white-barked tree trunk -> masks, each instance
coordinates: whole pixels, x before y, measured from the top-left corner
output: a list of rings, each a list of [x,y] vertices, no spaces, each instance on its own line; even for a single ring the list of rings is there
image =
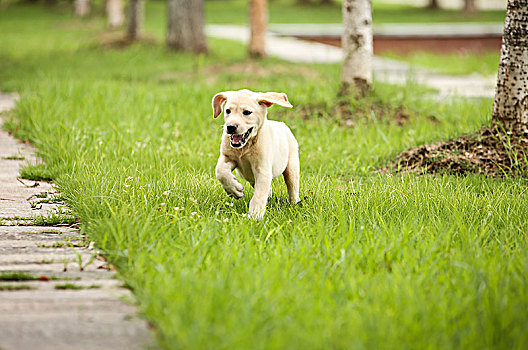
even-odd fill
[[[372,84],[372,67],[373,47],[372,24],[372,13],[370,0],[343,0],[342,8],[344,29],[342,34],[343,60],[343,64],[341,76],[342,89],[342,93],[347,93],[350,87],[356,88],[356,93],[365,94]]]
[[[90,0],[75,0],[74,3],[74,7],[75,15],[78,17],[83,17],[89,14],[91,8],[90,5]]]
[[[113,28],[117,28],[123,25],[124,21],[124,5],[123,0],[106,0],[106,7],[108,27]]]
[[[492,116],[494,123],[502,126],[506,132],[517,134],[524,134],[528,133],[528,0],[508,0],[504,32],[502,44],[497,83]]]

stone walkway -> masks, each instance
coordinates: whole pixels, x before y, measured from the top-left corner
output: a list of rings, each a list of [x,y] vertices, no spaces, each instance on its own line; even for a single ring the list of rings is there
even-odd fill
[[[373,73],[376,80],[394,84],[404,84],[410,80],[419,84],[428,86],[438,91],[437,98],[464,97],[462,98],[474,97],[493,98],[496,84],[496,76],[484,77],[475,73],[467,76],[459,75],[446,75],[421,67],[416,67],[404,62],[375,56],[373,60]],[[305,41],[289,36],[303,32],[325,30],[333,33],[340,29],[340,25],[311,25],[299,24],[295,25],[271,25],[267,37],[266,48],[269,55],[277,57],[287,61],[303,63],[341,63],[343,54],[341,48],[318,43]],[[246,43],[249,37],[249,30],[246,26],[230,25],[210,25],[206,27],[207,35],[219,38],[238,41]],[[475,32],[475,26],[469,25],[458,28],[466,31]],[[481,28],[491,31],[497,31],[497,25],[486,25]],[[384,30],[392,30],[389,28],[384,26]]]
[[[60,204],[37,203],[57,196],[56,190],[50,183],[18,180],[19,168],[27,162],[35,162],[34,150],[29,146],[19,142],[5,132],[0,130],[0,350],[96,350],[128,350],[152,348],[152,340],[148,324],[138,317],[132,294],[115,277],[116,272],[105,268],[105,262],[97,256],[97,252],[75,226],[20,226],[31,222],[28,218],[53,215],[61,208]],[[0,113],[14,107],[16,95],[0,95]]]
[[[501,10],[506,9],[507,0],[477,0],[476,2],[479,8],[483,10]],[[410,5],[420,7],[425,7],[429,4],[429,0],[377,0],[380,2],[390,4],[397,4]],[[461,9],[463,5],[463,0],[439,0],[438,3],[441,8],[452,9]]]
[[[504,23],[488,22],[473,22],[445,23],[440,22],[436,23],[382,23],[373,25],[373,35],[383,37],[389,36],[394,37],[451,37],[478,37],[485,36],[500,37],[504,29]],[[305,23],[303,24],[270,24],[267,29],[274,34],[284,36],[341,36],[344,26],[340,23]]]

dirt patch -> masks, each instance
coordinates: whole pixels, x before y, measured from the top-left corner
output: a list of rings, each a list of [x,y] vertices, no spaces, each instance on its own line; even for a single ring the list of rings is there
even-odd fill
[[[380,119],[384,119],[399,126],[403,126],[407,124],[411,118],[416,115],[402,106],[394,106],[387,104],[370,104],[362,105],[359,107],[351,107],[349,103],[340,103],[334,107],[334,114],[340,117],[340,124],[349,127],[353,127],[358,120]]]
[[[321,75],[318,71],[305,67],[301,67],[285,64],[260,64],[259,61],[247,60],[230,64],[217,64],[200,67],[196,67],[191,71],[167,71],[160,74],[157,79],[161,83],[171,83],[177,80],[199,80],[208,85],[212,85],[224,80],[235,81],[237,86],[249,86],[254,85],[257,79],[266,78],[273,76],[289,77],[299,77],[315,79],[320,79]]]
[[[121,30],[108,30],[101,33],[97,38],[97,44],[104,48],[109,49],[123,49],[133,44],[144,44],[153,46],[158,44],[157,40],[153,37],[144,35],[140,38],[136,40],[130,40],[127,36],[125,31]]]
[[[433,174],[444,173],[464,175],[474,173],[496,176],[504,176],[508,175],[519,176],[528,176],[528,135],[515,136],[506,134],[499,131],[494,127],[489,127],[476,134],[463,136],[455,140],[416,147],[401,153],[388,165],[380,170],[380,172],[396,172],[429,173]]]
[[[295,75],[299,75],[306,78],[315,79],[322,78],[319,72],[313,69],[306,67],[296,66],[288,64],[260,64],[258,61],[250,60],[240,62],[234,63],[226,66],[225,64],[208,66],[203,69],[205,74],[214,74],[237,75],[245,75],[257,78],[263,78],[272,76]]]
[[[381,102],[374,102],[360,103],[355,106],[351,105],[349,101],[342,101],[329,106],[325,105],[312,105],[300,106],[295,109],[295,115],[299,115],[304,120],[308,120],[316,118],[328,118],[337,120],[341,126],[348,127],[355,127],[358,123],[370,121],[376,119],[385,120],[398,126],[403,126],[409,123],[411,119],[416,118],[418,114],[401,105],[393,105]],[[293,112],[285,110],[278,110],[274,112],[284,116]],[[436,122],[436,120],[430,119],[432,121]]]

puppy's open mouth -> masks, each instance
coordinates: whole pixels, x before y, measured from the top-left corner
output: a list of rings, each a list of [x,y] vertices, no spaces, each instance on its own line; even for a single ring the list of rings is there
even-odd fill
[[[240,148],[246,144],[247,140],[253,129],[254,128],[249,128],[246,133],[242,134],[231,134],[230,137],[230,143],[232,147],[236,148]]]

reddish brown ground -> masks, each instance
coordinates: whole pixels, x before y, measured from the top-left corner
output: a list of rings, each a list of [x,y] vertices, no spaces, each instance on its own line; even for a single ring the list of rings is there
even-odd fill
[[[501,45],[501,37],[486,36],[474,37],[430,37],[426,38],[420,37],[389,37],[375,36],[373,42],[375,54],[382,54],[388,52],[403,54],[415,51],[426,51],[440,53],[459,51],[479,52],[488,51],[500,51]],[[300,39],[313,41],[339,47],[341,46],[341,39],[338,37],[333,37],[315,36],[311,37],[303,36]]]

